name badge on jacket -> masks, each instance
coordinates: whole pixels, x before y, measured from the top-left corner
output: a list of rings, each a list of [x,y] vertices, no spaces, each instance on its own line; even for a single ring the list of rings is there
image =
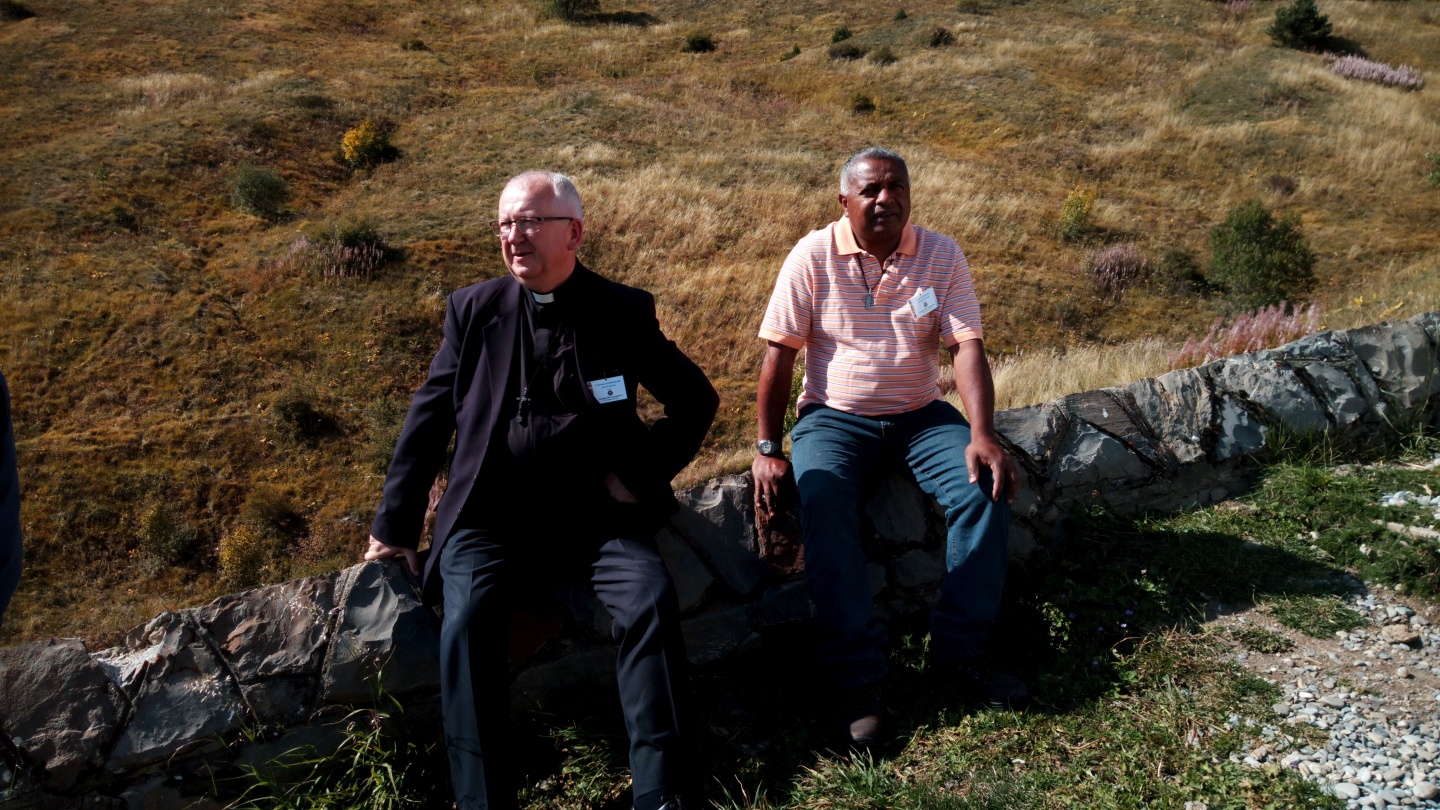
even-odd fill
[[[626,396],[624,376],[615,376],[588,382],[596,401],[601,404],[624,400]]]

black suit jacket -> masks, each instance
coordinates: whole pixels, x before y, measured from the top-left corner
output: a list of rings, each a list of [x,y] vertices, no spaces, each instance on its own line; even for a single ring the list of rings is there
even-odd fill
[[[389,545],[416,549],[421,537],[429,492],[444,461],[451,436],[456,440],[446,491],[438,506],[432,545],[425,566],[425,591],[434,594],[436,562],[482,468],[503,409],[508,377],[516,351],[523,287],[508,275],[457,290],[448,298],[442,345],[432,362],[426,382],[415,392],[388,474],[370,534]],[[588,385],[583,386],[588,403],[602,417],[616,453],[609,465],[643,505],[667,515],[677,507],[669,481],[694,458],[718,408],[719,397],[703,372],[660,332],[652,294],[605,279],[578,264],[564,291],[585,303],[574,324],[577,358],[584,382],[622,375],[626,383],[626,400],[597,404]],[[637,384],[645,387],[664,407],[664,417],[647,426],[636,413]]]

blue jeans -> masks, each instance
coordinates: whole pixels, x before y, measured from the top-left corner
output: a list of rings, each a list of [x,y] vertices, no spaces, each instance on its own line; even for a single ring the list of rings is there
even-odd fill
[[[886,632],[874,616],[866,560],[861,548],[859,512],[862,486],[875,470],[902,461],[912,470],[922,490],[935,498],[944,509],[947,535],[946,574],[931,624],[931,659],[939,663],[959,663],[983,653],[999,604],[1008,560],[1009,504],[990,500],[991,476],[983,469],[978,484],[970,484],[963,454],[970,441],[970,426],[954,407],[941,400],[900,415],[866,417],[818,405],[806,407],[792,432],[794,472],[799,489],[806,572],[820,637],[819,660],[843,689],[874,683],[886,675]]]

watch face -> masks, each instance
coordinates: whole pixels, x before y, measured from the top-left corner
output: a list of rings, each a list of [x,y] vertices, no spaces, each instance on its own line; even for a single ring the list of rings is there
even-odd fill
[[[757,442],[757,450],[762,455],[770,455],[776,452],[779,448],[778,443],[770,440],[761,440]]]

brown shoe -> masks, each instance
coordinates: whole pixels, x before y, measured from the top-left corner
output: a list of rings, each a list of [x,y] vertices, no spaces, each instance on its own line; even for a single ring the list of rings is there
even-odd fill
[[[884,701],[882,689],[878,683],[847,690],[842,696],[843,714],[842,721],[851,747],[859,749],[868,749],[879,743],[884,727]]]

